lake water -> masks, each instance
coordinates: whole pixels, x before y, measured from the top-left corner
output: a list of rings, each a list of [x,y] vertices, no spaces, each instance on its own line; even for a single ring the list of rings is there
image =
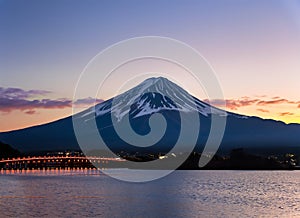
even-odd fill
[[[247,216],[254,217],[258,216],[267,217],[300,217],[300,171],[178,171],[162,179],[147,183],[135,184],[118,181],[102,174],[95,170],[83,170],[81,171],[55,171],[41,172],[37,171],[7,174],[2,172],[0,176],[0,216],[26,217],[30,216],[67,217],[80,217],[84,216],[95,217],[195,217],[201,216],[226,217],[243,217]],[[115,173],[123,173],[122,170],[116,170]]]

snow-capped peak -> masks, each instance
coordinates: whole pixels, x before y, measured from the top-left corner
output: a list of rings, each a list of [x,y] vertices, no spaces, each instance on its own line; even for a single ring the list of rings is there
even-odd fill
[[[167,79],[163,77],[155,77],[147,79],[135,87],[113,98],[95,106],[96,117],[110,112],[113,115],[118,119],[116,120],[121,120],[125,115],[130,113],[132,115],[136,118],[142,116],[155,113],[164,110],[175,110],[183,112],[189,112],[196,111],[200,113],[205,116],[207,116],[211,113],[212,109],[209,105],[203,102],[192,96],[186,91],[174,83]]]

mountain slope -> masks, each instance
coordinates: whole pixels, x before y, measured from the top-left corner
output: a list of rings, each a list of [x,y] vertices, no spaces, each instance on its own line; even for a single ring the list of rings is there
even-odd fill
[[[124,150],[128,151],[151,152],[168,152],[176,142],[181,128],[181,122],[189,123],[194,122],[192,113],[198,113],[199,117],[200,127],[199,137],[197,143],[196,150],[201,151],[206,141],[210,130],[212,114],[219,116],[227,116],[227,123],[224,137],[219,152],[228,152],[231,148],[244,147],[252,149],[262,149],[270,153],[278,149],[287,152],[299,149],[300,143],[300,125],[294,124],[287,125],[282,122],[270,120],[266,120],[256,117],[250,117],[226,112],[211,106],[191,96],[179,86],[164,78],[150,78],[126,92],[75,115],[75,119],[88,126],[94,116],[96,116],[96,122],[98,130],[104,141],[109,145],[110,149],[116,152]],[[0,133],[0,140],[12,145],[19,150],[25,152],[59,150],[79,150],[73,128],[72,117],[68,117],[51,123],[11,132]],[[117,125],[121,125],[121,121],[128,117],[131,126],[137,134],[144,135],[148,134],[151,130],[149,124],[149,117],[155,113],[160,113],[165,117],[167,126],[164,136],[155,145],[145,148],[138,148],[123,141],[118,135],[113,125],[113,119]],[[101,148],[98,143],[90,142],[90,149]],[[181,120],[180,113],[185,113],[185,120]],[[86,128],[86,137],[88,138],[90,133],[88,128]]]

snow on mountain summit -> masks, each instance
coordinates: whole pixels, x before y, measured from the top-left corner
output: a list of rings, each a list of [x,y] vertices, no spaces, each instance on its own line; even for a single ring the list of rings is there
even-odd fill
[[[152,114],[158,112],[162,110],[175,110],[183,112],[198,112],[205,116],[208,116],[214,108],[192,96],[186,91],[179,86],[167,79],[163,77],[155,77],[147,79],[135,87],[115,97],[95,106],[94,110],[97,116],[99,116],[110,112],[118,119],[116,120],[121,120],[125,115],[129,113],[135,117],[145,116],[143,115]]]

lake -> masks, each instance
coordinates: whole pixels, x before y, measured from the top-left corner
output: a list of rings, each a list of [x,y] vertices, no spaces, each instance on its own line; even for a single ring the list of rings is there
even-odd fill
[[[225,217],[255,216],[270,217],[281,217],[300,216],[300,171],[177,171],[166,177],[152,182],[142,183],[128,183],[113,179],[96,170],[82,170],[66,171],[34,171],[9,173],[1,172],[0,177],[0,217],[10,216],[23,217],[33,216],[38,217],[42,216],[55,217],[80,217],[84,216],[95,217],[196,217],[202,216]],[[121,170],[115,170],[114,173],[125,173]]]

